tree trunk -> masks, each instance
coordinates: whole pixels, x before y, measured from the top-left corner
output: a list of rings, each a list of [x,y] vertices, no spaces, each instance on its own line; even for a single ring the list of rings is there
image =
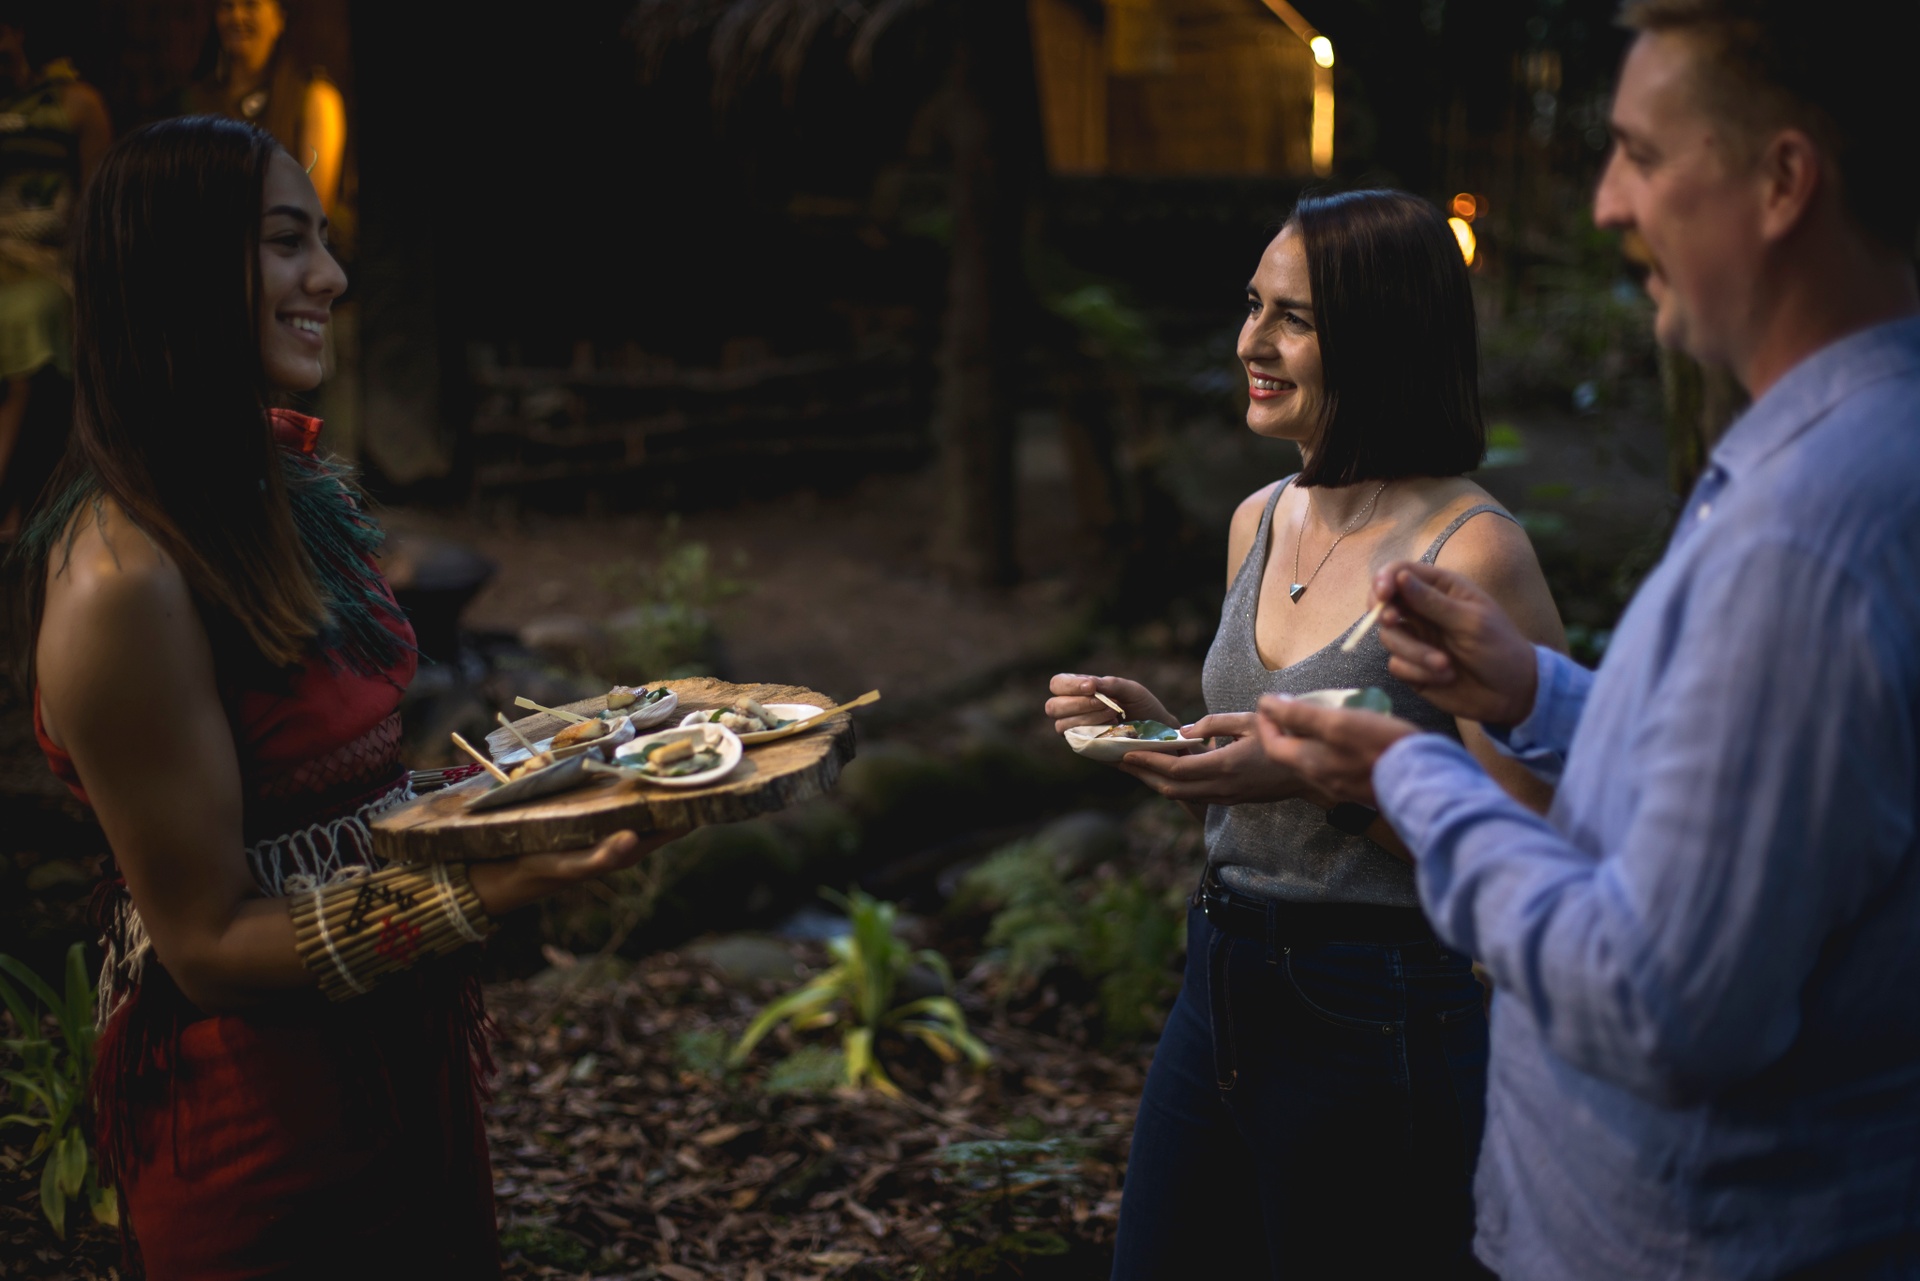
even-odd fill
[[[953,153],[953,240],[934,429],[941,457],[945,508],[937,546],[939,556],[966,580],[985,585],[1003,585],[1017,578],[1014,452],[1018,365],[1030,307],[1022,254],[1029,196],[1040,167],[1040,124],[1024,0],[966,0],[955,15],[959,28],[952,72],[949,137]]]

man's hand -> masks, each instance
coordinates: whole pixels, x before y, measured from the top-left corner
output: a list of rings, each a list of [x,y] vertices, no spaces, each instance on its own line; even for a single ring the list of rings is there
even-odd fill
[[[1390,654],[1388,670],[1438,708],[1460,718],[1498,726],[1515,726],[1531,712],[1537,692],[1537,662],[1534,648],[1493,599],[1469,579],[1445,569],[1421,563],[1402,562],[1384,568],[1375,578],[1375,598],[1388,602],[1380,621],[1381,642]]]
[[[1301,795],[1307,788],[1295,773],[1270,759],[1255,736],[1255,713],[1209,715],[1183,731],[1192,738],[1227,737],[1235,741],[1214,750],[1179,755],[1142,751],[1130,752],[1120,760],[1119,767],[1165,797],[1197,806],[1271,802]]]
[[[1152,693],[1139,683],[1122,677],[1060,673],[1051,678],[1049,689],[1052,696],[1045,704],[1045,714],[1054,720],[1056,732],[1063,733],[1070,728],[1113,724],[1116,718],[1112,710],[1093,697],[1096,692],[1106,695],[1124,708],[1129,719],[1153,719],[1169,725],[1177,724],[1176,719]]]
[[[1334,802],[1355,802],[1375,806],[1372,772],[1380,756],[1398,740],[1419,732],[1417,727],[1401,719],[1372,712],[1325,708],[1268,694],[1259,701],[1258,738],[1263,751],[1273,762],[1304,779],[1313,789]]]

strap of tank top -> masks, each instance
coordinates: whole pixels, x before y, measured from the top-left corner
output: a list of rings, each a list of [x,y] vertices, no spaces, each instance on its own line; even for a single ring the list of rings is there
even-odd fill
[[[1437,556],[1451,536],[1469,520],[1478,514],[1491,512],[1517,524],[1516,520],[1502,508],[1493,504],[1480,504],[1469,509],[1454,519],[1436,538],[1421,558],[1421,563],[1431,564],[1435,563]]]
[[[1266,504],[1254,539],[1241,565],[1235,572],[1235,586],[1248,567],[1257,557],[1263,570],[1270,550],[1272,519],[1281,497],[1297,476],[1297,472],[1285,478],[1278,484]]]

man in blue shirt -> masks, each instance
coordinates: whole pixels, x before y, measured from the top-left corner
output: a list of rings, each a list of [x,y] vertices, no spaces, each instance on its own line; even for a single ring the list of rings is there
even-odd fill
[[[1642,0],[1625,15],[1636,29],[1611,114],[1616,143],[1596,197],[1596,221],[1645,239],[1659,340],[1734,371],[1755,402],[1719,443],[1660,563],[1630,605],[1597,674],[1527,643],[1478,588],[1433,566],[1391,565],[1375,581],[1393,671],[1447,711],[1476,720],[1560,789],[1545,820],[1514,803],[1454,744],[1389,717],[1263,700],[1262,743],[1337,799],[1378,806],[1416,855],[1421,896],[1441,937],[1480,960],[1495,981],[1487,1132],[1477,1178],[1479,1256],[1507,1278],[1920,1277],[1920,299],[1912,262],[1920,195],[1911,140],[1916,5],[1836,0],[1813,11],[1774,0]]]

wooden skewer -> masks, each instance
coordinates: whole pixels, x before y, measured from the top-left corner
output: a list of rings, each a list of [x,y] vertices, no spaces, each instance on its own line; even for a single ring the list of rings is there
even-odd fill
[[[841,712],[872,704],[880,700],[882,694],[877,690],[873,690],[845,703],[824,709],[791,725],[782,727],[780,733],[797,733]]]
[[[1340,647],[1342,653],[1351,653],[1356,649],[1369,631],[1378,621],[1387,604],[1387,600],[1381,600],[1367,613],[1343,642]]]
[[[451,734],[451,738],[455,745],[470,756],[498,780],[502,783],[510,781],[508,775],[494,764],[490,759],[475,749],[460,734],[456,732]]]
[[[497,712],[496,716],[499,723],[508,730],[513,737],[532,755],[537,755],[538,751],[533,742],[526,737],[517,727],[514,722],[505,716],[504,712]]]
[[[524,708],[541,712],[557,717],[570,723],[579,723],[597,718],[545,706],[519,695],[515,699],[515,705]]]
[[[1125,709],[1113,699],[1096,691],[1092,696],[1098,701],[1116,713],[1123,721],[1128,719]]]

